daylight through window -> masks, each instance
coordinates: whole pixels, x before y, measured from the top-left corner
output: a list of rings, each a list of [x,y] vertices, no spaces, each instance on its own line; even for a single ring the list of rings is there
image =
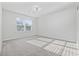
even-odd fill
[[[18,31],[31,31],[32,29],[32,20],[30,19],[26,19],[16,18],[17,30]]]

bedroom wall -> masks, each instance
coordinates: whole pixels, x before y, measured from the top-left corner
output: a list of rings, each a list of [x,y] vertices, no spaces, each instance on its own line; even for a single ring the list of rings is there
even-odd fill
[[[3,31],[1,32],[3,32],[2,37],[3,35],[2,39],[3,37],[3,41],[6,40],[12,39],[21,38],[28,37],[36,34],[36,22],[34,18],[33,17],[29,17],[30,18],[32,19],[32,31],[27,31],[21,32],[17,31],[16,22],[16,18],[18,17],[27,19],[28,17],[28,16],[26,15],[21,14],[16,12],[10,11],[12,10],[3,9],[3,22],[2,20],[3,26],[2,25],[3,29],[2,27]]]
[[[1,54],[2,43],[2,29],[1,31],[2,27],[2,11],[1,2],[0,4],[0,56]]]
[[[76,11],[77,15],[77,46],[79,49],[79,9]],[[78,5],[76,6],[79,6],[79,2]],[[79,55],[79,50],[78,53]]]
[[[76,42],[76,27],[75,14],[75,9],[76,8],[72,7],[67,9],[61,10],[58,12],[52,13],[45,16],[40,17],[38,20],[38,35],[45,36],[47,37],[59,39],[69,41]]]

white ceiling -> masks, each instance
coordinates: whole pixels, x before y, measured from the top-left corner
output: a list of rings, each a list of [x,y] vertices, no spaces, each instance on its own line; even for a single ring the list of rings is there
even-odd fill
[[[57,11],[65,8],[65,9],[68,8],[75,6],[74,5],[74,3],[72,2],[13,2],[15,3],[11,2],[4,2],[3,4],[2,2],[2,7],[6,9],[11,10],[17,12],[22,13],[29,16],[35,17],[39,17],[40,16],[48,13]],[[35,14],[33,11],[33,7],[34,5],[38,5],[39,7],[40,8],[42,9],[38,12],[40,13]]]

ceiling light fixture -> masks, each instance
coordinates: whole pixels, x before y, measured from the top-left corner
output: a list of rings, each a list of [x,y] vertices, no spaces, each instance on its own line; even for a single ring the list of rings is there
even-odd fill
[[[33,7],[33,11],[37,13],[38,12],[42,9],[37,5],[34,5]]]

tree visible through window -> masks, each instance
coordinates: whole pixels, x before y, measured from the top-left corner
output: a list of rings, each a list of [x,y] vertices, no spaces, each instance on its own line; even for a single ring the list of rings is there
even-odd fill
[[[17,27],[17,31],[31,31],[32,29],[32,20],[30,19],[26,19],[16,18]]]

